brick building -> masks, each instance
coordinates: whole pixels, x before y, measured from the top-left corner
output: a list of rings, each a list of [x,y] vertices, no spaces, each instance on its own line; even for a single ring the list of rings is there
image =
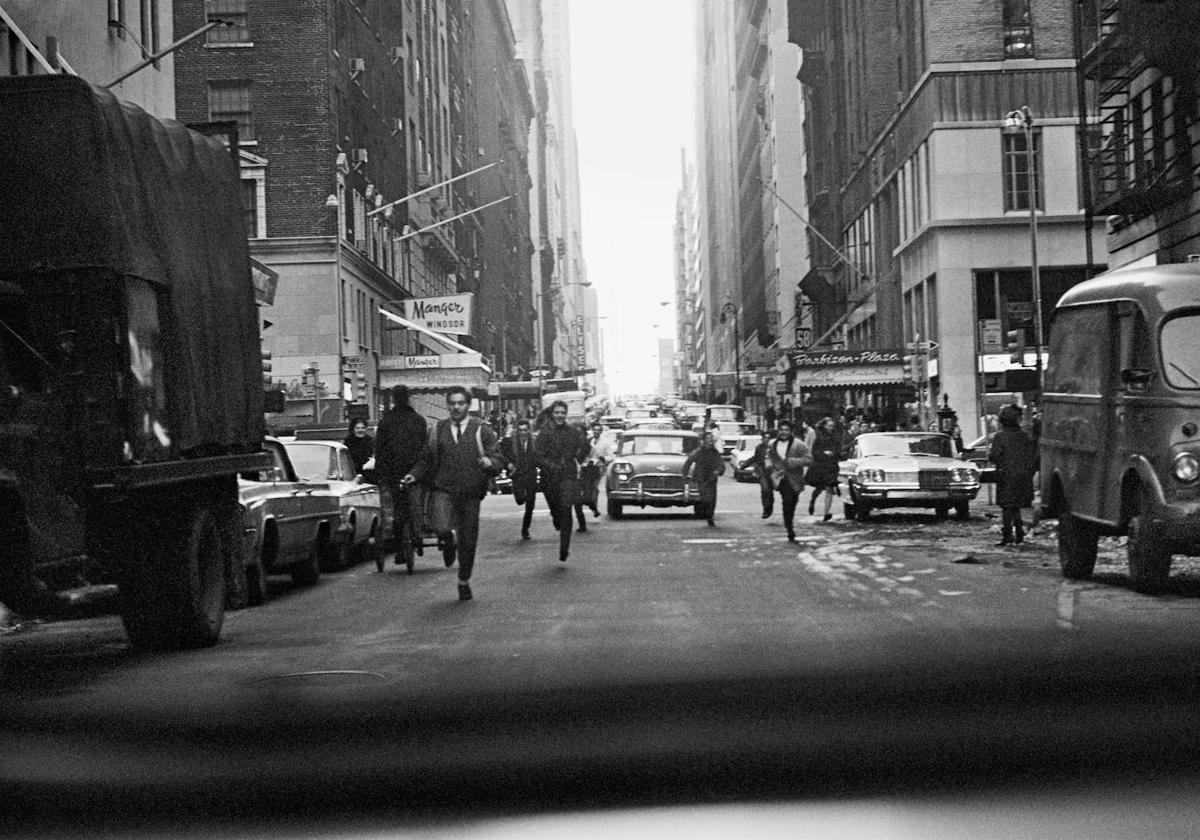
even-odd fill
[[[380,307],[397,312],[399,300],[477,291],[475,280],[485,220],[446,221],[489,201],[487,185],[477,175],[438,187],[452,176],[469,172],[477,162],[466,143],[475,133],[464,114],[474,99],[465,62],[480,40],[463,23],[471,14],[459,0],[415,0],[397,4],[380,0],[256,0],[175,0],[175,31],[187,31],[211,15],[233,22],[177,53],[176,96],[179,118],[194,123],[233,119],[238,124],[252,256],[278,278],[263,344],[273,355],[274,378],[289,393],[289,422],[342,423],[344,401],[364,405],[373,419],[386,404],[385,388],[403,381],[415,390],[414,403],[427,414],[440,414],[445,386],[462,383],[483,392],[491,372],[475,349],[484,341],[478,296],[471,332],[454,345],[381,316]],[[408,359],[418,355],[440,357],[415,366]],[[392,204],[418,191],[421,196]]]
[[[800,287],[814,309],[815,333],[830,333],[826,347],[886,351],[898,357],[914,344],[913,376],[906,379],[898,362],[873,371],[872,381],[854,381],[848,370],[835,384],[818,386],[793,370],[793,390],[815,415],[854,405],[900,425],[919,415],[924,426],[947,395],[968,437],[1003,402],[1036,398],[1031,204],[1036,219],[1042,308],[1048,314],[1063,291],[1095,271],[1102,231],[1084,216],[1077,138],[1078,115],[1071,0],[968,0],[932,3],[913,0],[790,0],[790,39],[803,49],[800,77],[805,97],[809,218],[846,258],[811,240],[813,265]],[[1013,364],[998,338],[1018,329],[1031,347],[1022,364]],[[1024,106],[1032,116],[1032,170],[1024,129],[1005,130],[1006,118]]]

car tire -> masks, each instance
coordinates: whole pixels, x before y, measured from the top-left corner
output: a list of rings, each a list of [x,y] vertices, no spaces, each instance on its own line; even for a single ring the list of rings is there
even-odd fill
[[[260,553],[253,562],[246,566],[247,595],[249,606],[260,606],[268,601],[268,575],[264,559]]]
[[[141,537],[142,548],[136,562],[122,571],[119,581],[122,619],[128,637],[135,647],[150,650],[172,650],[207,647],[218,642],[223,621],[225,596],[224,553],[215,520],[206,508],[201,507],[187,512],[169,511],[149,518]],[[176,524],[179,518],[185,519],[182,525]]]
[[[319,581],[321,570],[321,559],[327,550],[328,537],[321,537],[312,545],[307,559],[292,567],[290,574],[295,585],[302,586],[313,586]]]
[[[944,520],[948,519],[950,509],[945,506],[939,506],[935,508],[935,515],[938,520]]]
[[[843,503],[843,509],[844,517],[848,520],[854,520],[856,517],[856,506],[849,503]]]
[[[1147,514],[1140,512],[1129,521],[1127,548],[1130,580],[1132,588],[1139,593],[1148,594],[1157,594],[1161,592],[1167,580],[1171,563],[1171,553],[1167,544],[1154,533]]]
[[[610,500],[607,503],[607,514],[610,519],[621,519],[624,515],[622,503]]]
[[[970,517],[970,509],[969,502],[964,501],[955,503],[954,507],[956,519],[961,522],[969,521]]]
[[[855,512],[858,521],[863,522],[869,521],[871,513],[871,507],[868,505],[860,502],[855,505]]]
[[[344,540],[336,537],[327,541],[323,550],[320,563],[322,573],[343,570],[351,565],[354,554],[354,545],[351,539]]]
[[[1058,527],[1058,553],[1060,566],[1064,577],[1073,580],[1085,580],[1092,575],[1097,557],[1098,534],[1091,526],[1071,514],[1066,509],[1060,513]]]

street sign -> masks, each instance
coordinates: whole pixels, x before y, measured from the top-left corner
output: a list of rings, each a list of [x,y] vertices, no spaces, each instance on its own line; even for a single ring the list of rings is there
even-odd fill
[[[812,329],[809,327],[796,327],[795,332],[795,344],[797,349],[805,350],[811,347],[813,338]]]
[[[1000,353],[1003,349],[1003,338],[1002,323],[1000,319],[980,319],[979,324],[981,350],[986,353]]]
[[[355,356],[347,356],[343,357],[343,369],[358,369],[366,367],[366,357],[361,355]]]

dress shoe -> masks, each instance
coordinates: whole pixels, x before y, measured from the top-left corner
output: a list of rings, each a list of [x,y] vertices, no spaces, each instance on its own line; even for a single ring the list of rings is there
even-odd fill
[[[715,522],[713,518],[708,518],[706,523],[710,526],[715,527]]]
[[[832,518],[832,514],[830,513],[826,513],[823,517],[823,522],[827,522],[831,520]]]
[[[764,511],[761,516],[762,519],[768,519],[772,515],[772,511]]]
[[[523,540],[530,540],[531,538],[529,531],[525,530],[521,532],[521,536]]]
[[[560,551],[559,557],[559,561],[564,563],[568,560],[569,552],[565,551]]]
[[[1012,539],[1008,537],[1003,537],[999,542],[995,543],[995,547],[1000,547],[1010,545],[1012,544]]]
[[[472,599],[473,595],[470,587],[468,583],[459,581],[458,586],[458,596],[460,601],[467,601]]]
[[[577,528],[577,532],[582,533],[586,533],[588,529],[587,528],[586,524],[582,524]]]

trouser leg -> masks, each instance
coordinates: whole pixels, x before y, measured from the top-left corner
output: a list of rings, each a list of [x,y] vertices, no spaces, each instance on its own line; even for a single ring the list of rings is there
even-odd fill
[[[779,491],[782,503],[783,519],[789,536],[794,535],[794,522],[795,512],[799,498],[799,491],[792,487],[791,483],[785,480],[780,483],[779,487]]]
[[[536,491],[528,494],[525,504],[524,513],[522,523],[522,533],[525,534],[529,531],[531,524],[536,501]]]
[[[769,479],[764,478],[759,481],[760,487],[760,494],[763,516],[769,516],[773,512],[774,502],[774,491]]]
[[[717,502],[717,485],[714,483],[710,490],[706,493],[707,499],[706,513],[708,522],[711,523],[714,521],[715,510]]]
[[[435,490],[431,492],[429,502],[429,518],[432,529],[441,537],[445,537],[454,527],[454,506],[450,495],[442,491]]]
[[[1011,507],[1002,507],[1002,539],[1009,542],[1013,536],[1014,523],[1019,520],[1019,509]]]
[[[475,498],[456,498],[454,502],[455,524],[458,541],[459,580],[466,581],[470,579],[473,569],[479,530],[479,522],[480,500]]]
[[[576,503],[574,507],[575,514],[578,524],[579,530],[586,530],[586,519],[582,503]]]

